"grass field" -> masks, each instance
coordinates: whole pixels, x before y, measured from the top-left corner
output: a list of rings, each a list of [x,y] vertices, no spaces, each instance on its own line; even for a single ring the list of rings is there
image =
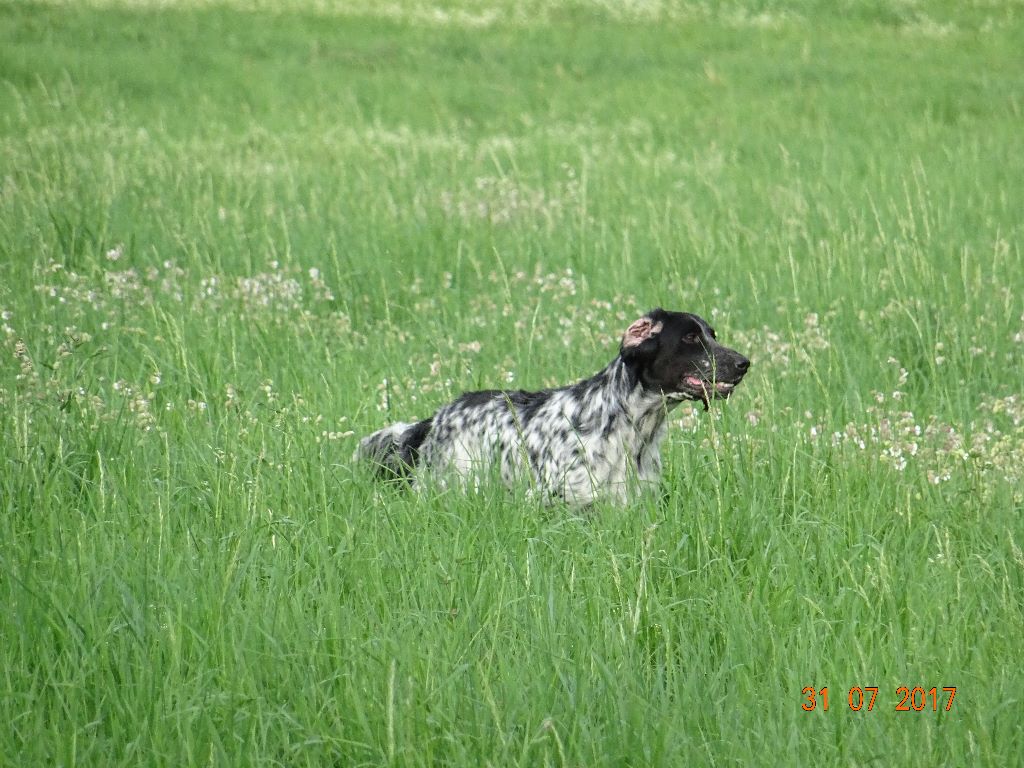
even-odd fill
[[[452,3],[228,2],[0,3],[0,668],[0,765],[555,766],[845,765],[1018,766],[1024,754],[1024,225],[1024,9],[1019,2],[736,2],[717,4],[464,0]],[[544,508],[521,493],[403,493],[377,487],[349,460],[358,437],[393,420],[420,417],[463,390],[485,387],[535,388],[590,375],[609,361],[628,322],[653,305],[699,312],[755,364],[736,396],[711,412],[677,410],[666,442],[664,494],[621,507]],[[924,688],[924,711],[897,711],[899,686]],[[850,710],[851,687],[878,687],[874,709]],[[828,710],[804,711],[805,687],[828,688]]]

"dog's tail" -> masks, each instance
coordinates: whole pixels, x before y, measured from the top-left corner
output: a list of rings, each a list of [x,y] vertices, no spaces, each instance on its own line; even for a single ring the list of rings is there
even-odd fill
[[[433,417],[413,424],[399,422],[376,432],[362,439],[354,454],[354,460],[370,462],[375,465],[378,473],[382,478],[393,479],[407,477],[416,465],[419,458],[420,448],[431,430]]]

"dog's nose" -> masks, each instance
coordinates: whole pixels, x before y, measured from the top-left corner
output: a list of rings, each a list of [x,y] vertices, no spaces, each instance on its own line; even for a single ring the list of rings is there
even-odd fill
[[[750,360],[747,358],[740,355],[735,363],[735,367],[741,372],[745,373],[748,369],[750,365]]]

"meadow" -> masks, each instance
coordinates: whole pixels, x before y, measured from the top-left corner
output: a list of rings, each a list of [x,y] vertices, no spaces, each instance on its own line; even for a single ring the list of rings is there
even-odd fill
[[[1024,754],[1024,224],[1024,11],[1019,2],[679,2],[238,0],[3,2],[0,10],[0,721],[0,766],[425,766],[1016,765]],[[465,389],[566,384],[606,365],[628,323],[655,305],[707,316],[724,342],[753,358],[751,374],[728,402],[673,413],[662,491],[625,506],[543,506],[522,491],[405,491],[379,486],[350,459],[358,437],[393,421],[422,417]]]

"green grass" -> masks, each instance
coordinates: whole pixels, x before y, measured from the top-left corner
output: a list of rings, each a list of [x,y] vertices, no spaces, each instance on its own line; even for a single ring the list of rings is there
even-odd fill
[[[241,0],[226,5],[0,4],[0,603],[0,765],[863,765],[1014,765],[1024,753],[1024,297],[1024,131],[1019,4],[735,2],[714,10],[669,1],[657,13],[615,13],[592,3],[462,1],[449,24],[413,0],[358,12]],[[377,487],[349,460],[357,438],[392,420],[420,417],[466,388],[563,384],[604,366],[628,322],[653,305],[701,312],[755,367],[730,403],[672,419],[663,493],[625,507],[543,508],[520,492],[403,493]],[[958,687],[951,711],[895,712],[897,686]],[[874,711],[849,711],[851,686],[879,686]],[[803,687],[830,688],[829,711],[803,712]]]

